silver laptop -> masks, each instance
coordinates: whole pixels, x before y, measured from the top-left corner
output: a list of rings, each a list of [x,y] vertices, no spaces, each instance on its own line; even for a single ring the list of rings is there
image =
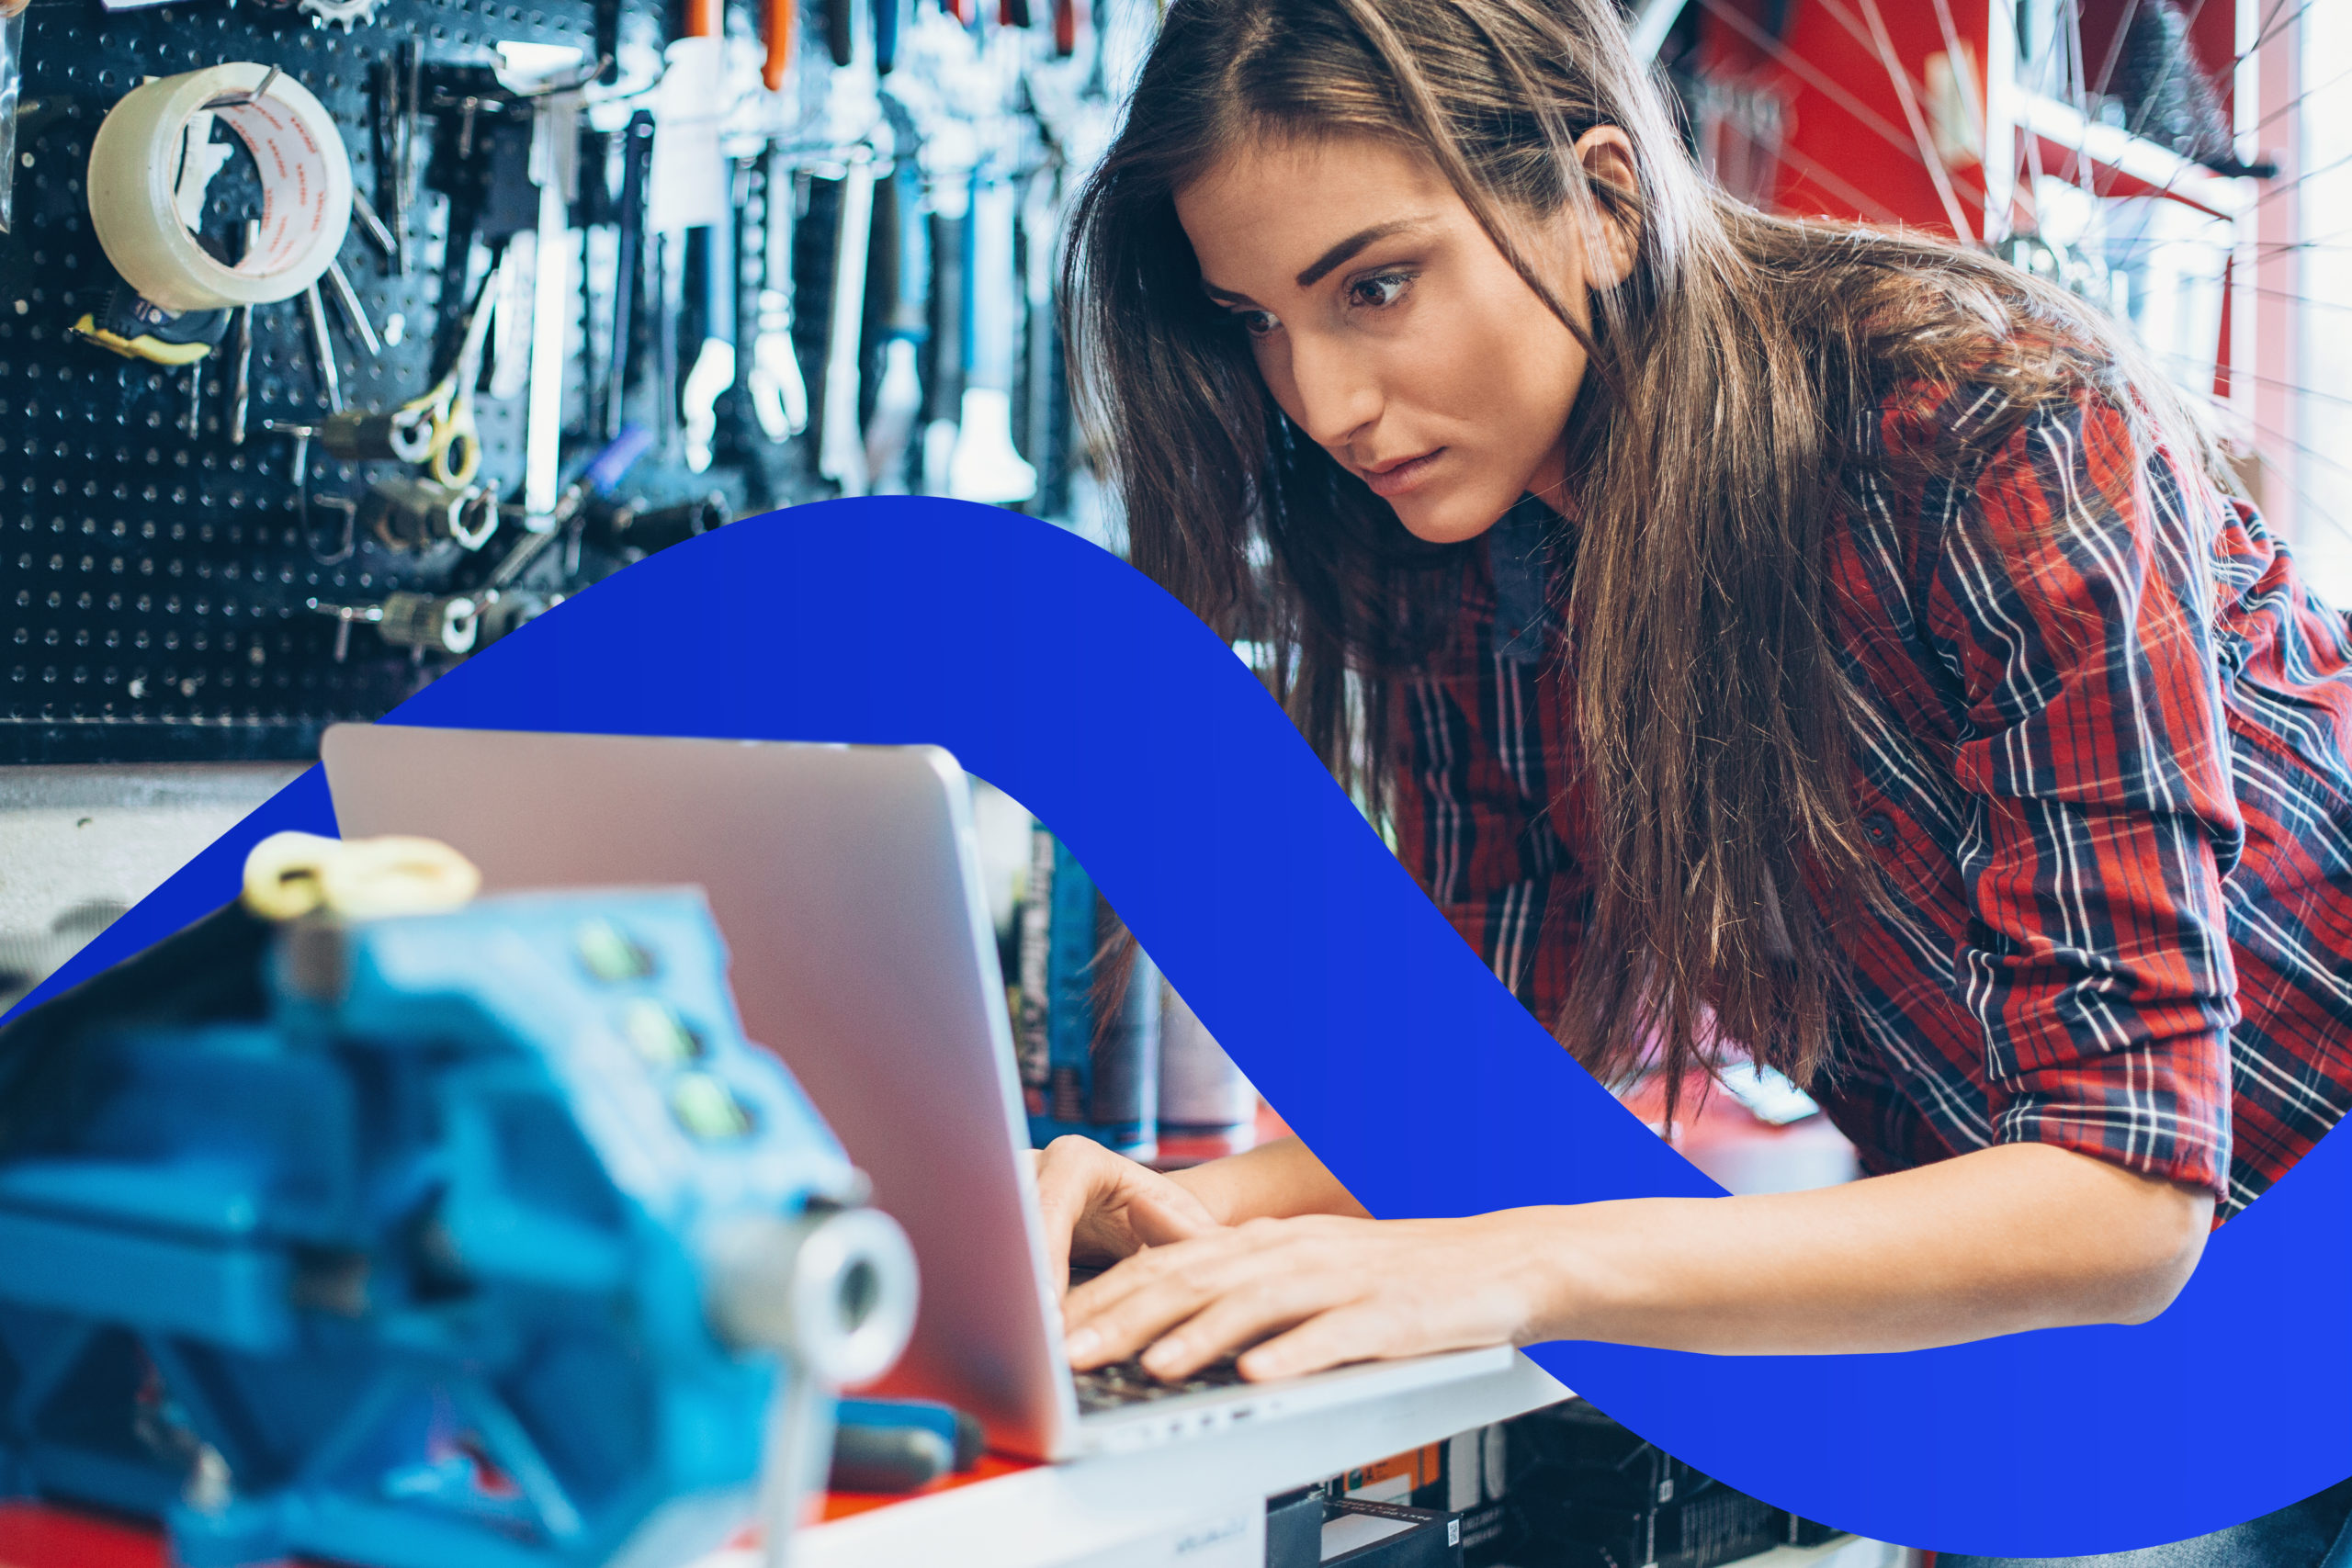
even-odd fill
[[[779,1052],[914,1244],[922,1299],[910,1350],[875,1393],[942,1400],[978,1416],[997,1449],[1042,1460],[1133,1449],[1499,1371],[1511,1363],[1508,1348],[1373,1364],[1273,1383],[1242,1384],[1227,1371],[1170,1388],[1130,1368],[1073,1375],[1061,1354],[1059,1312],[1049,1282],[1003,985],[984,893],[967,779],[947,751],[929,747],[868,747],[342,725],[327,731],[322,758],[344,835],[416,834],[445,840],[475,862],[491,889],[700,884],[732,953],[732,981],[749,1036]]]

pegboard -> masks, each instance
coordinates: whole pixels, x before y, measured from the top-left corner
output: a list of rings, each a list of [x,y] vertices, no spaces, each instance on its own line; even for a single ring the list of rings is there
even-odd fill
[[[372,603],[393,590],[441,592],[479,580],[487,562],[447,543],[423,554],[387,549],[363,533],[344,560],[345,516],[331,502],[360,494],[366,474],[312,449],[308,532],[293,481],[294,442],[263,422],[316,423],[328,408],[301,299],[255,309],[246,440],[229,436],[233,338],[200,363],[195,434],[188,433],[192,372],[122,359],[68,333],[115,281],[91,231],[83,183],[91,138],[107,109],[139,80],[234,60],[277,66],[316,95],[338,120],[361,193],[381,189],[374,85],[377,68],[413,39],[429,63],[491,63],[497,41],[566,45],[592,60],[618,47],[657,48],[666,22],[658,3],[605,4],[602,23],[591,0],[387,0],[355,31],[318,26],[302,10],[217,1],[110,14],[84,0],[35,0],[28,17],[14,232],[0,236],[0,762],[309,758],[327,723],[377,717],[444,667],[355,626],[340,660],[335,623],[305,604]],[[444,312],[450,197],[420,172],[405,275],[354,225],[340,260],[386,344],[371,358],[328,302],[345,406],[386,409],[416,395],[447,365],[462,308]],[[709,473],[687,474],[673,446],[639,463],[628,490],[650,506],[720,492],[738,514],[819,495],[801,440],[778,447],[746,431],[749,412],[737,393],[721,399],[718,460]],[[608,230],[591,239],[567,358],[565,478],[603,444],[587,429],[582,347],[609,354],[588,329],[588,302],[611,283]],[[521,481],[524,399],[477,396],[484,450],[483,479],[512,501]],[[216,214],[252,197],[250,156],[238,143],[207,205]],[[573,588],[621,564],[574,553],[541,563]],[[800,319],[821,321],[825,267],[811,264],[795,281]],[[756,229],[739,253],[745,288],[758,286]],[[632,382],[631,416],[650,419],[650,377]],[[416,130],[421,143],[453,131],[428,112]],[[805,340],[800,356],[812,388],[821,376]],[[752,178],[747,220],[765,196]],[[659,302],[639,301],[639,333]]]

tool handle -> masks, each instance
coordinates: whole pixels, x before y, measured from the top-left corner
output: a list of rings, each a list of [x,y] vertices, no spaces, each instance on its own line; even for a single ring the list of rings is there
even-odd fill
[[[1029,0],[1000,0],[998,21],[1001,26],[1025,28],[1031,25],[1031,15]]]
[[[906,0],[869,0],[872,6],[876,51],[876,68],[877,74],[888,74],[894,67],[901,20],[901,12]]]
[[[781,91],[789,73],[797,40],[797,16],[795,0],[763,0],[763,22],[766,38],[766,56],[763,73],[763,84],[769,91]]]
[[[1076,0],[1054,0],[1053,28],[1054,51],[1057,59],[1072,58],[1077,51],[1078,16]]]
[[[646,214],[646,186],[654,130],[654,117],[642,108],[632,115],[624,132],[622,185],[612,308],[612,327],[604,407],[604,429],[609,438],[620,434],[634,330],[634,303],[641,269],[639,254]]]
[[[608,492],[620,482],[629,469],[654,444],[653,434],[645,426],[630,423],[624,426],[619,434],[589,463],[581,479],[591,491],[599,495]]]
[[[828,45],[832,62],[838,67],[846,68],[853,63],[854,57],[854,0],[825,0]]]
[[[681,30],[681,37],[716,38],[723,36],[722,0],[684,0]]]
[[[933,214],[931,219],[931,310],[926,421],[954,421],[958,417],[966,377],[966,251],[968,220],[962,215]]]
[[[483,448],[472,415],[470,386],[461,385],[447,408],[435,416],[425,462],[426,470],[436,482],[454,489],[461,489],[471,483],[481,468]]]
[[[721,214],[720,220],[707,231],[689,231],[690,246],[696,233],[700,234],[698,282],[700,286],[705,338],[732,344],[738,341],[737,314],[738,254],[734,209],[730,206]]]

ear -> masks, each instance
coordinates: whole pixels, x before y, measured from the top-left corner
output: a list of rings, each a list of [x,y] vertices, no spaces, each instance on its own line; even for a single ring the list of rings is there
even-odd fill
[[[1605,183],[1633,197],[1639,192],[1632,145],[1626,132],[1614,125],[1603,125],[1591,128],[1572,147],[1589,183]],[[1629,221],[1611,220],[1603,210],[1596,209],[1598,236],[1587,234],[1583,258],[1587,285],[1597,291],[1622,285],[1632,270],[1636,249],[1636,232]]]

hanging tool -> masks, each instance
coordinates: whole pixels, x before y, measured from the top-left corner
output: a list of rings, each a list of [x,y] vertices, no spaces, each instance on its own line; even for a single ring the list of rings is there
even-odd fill
[[[1029,0],[1000,0],[997,21],[1000,26],[1025,29],[1031,25],[1031,13]]]
[[[925,493],[946,494],[964,390],[967,333],[966,319],[967,262],[969,181],[960,178],[943,179],[933,187],[930,230],[931,267],[929,349],[922,458]]]
[[[658,303],[655,325],[656,372],[657,381],[656,402],[660,427],[660,444],[665,456],[678,457],[680,434],[679,326],[684,301],[684,235],[683,231],[654,234],[649,253],[653,272],[652,291]]]
[[[98,309],[85,313],[67,328],[71,334],[124,357],[172,367],[188,366],[204,358],[226,333],[232,312],[226,310],[175,311],[154,305],[126,284],[111,286]]]
[[[380,356],[381,344],[359,297],[338,261],[329,264],[326,278],[343,313],[370,357]]]
[[[409,431],[421,427],[429,433],[423,459],[434,479],[445,485],[461,487],[471,482],[481,465],[482,450],[473,408],[474,386],[480,373],[484,342],[503,265],[503,257],[485,279],[468,321],[455,362],[447,373],[423,395],[402,405],[393,414],[394,424]]]
[[[392,235],[374,208],[356,187],[353,194],[353,216],[367,237],[381,250],[388,260],[393,259],[398,252]]]
[[[628,372],[635,327],[633,307],[639,286],[645,251],[647,211],[646,182],[654,139],[654,116],[642,108],[632,114],[624,130],[621,152],[623,168],[606,378],[604,389],[602,428],[607,441],[619,435],[623,421]]]
[[[416,127],[421,112],[423,51],[421,42],[413,39],[401,41],[398,55],[396,89],[401,100],[396,120],[393,234],[396,245],[396,272],[404,275],[408,271],[411,221],[415,197],[416,175],[414,151]]]
[[[823,0],[829,52],[836,68],[846,69],[855,62],[855,0]]]
[[[712,462],[718,425],[716,401],[735,385],[736,250],[732,207],[718,223],[686,233],[686,254],[701,314],[702,339],[684,381],[682,402],[686,468],[694,474],[707,471]]]
[[[754,416],[767,440],[780,444],[806,429],[809,412],[807,389],[793,338],[793,277],[792,258],[796,187],[790,162],[780,148],[767,153],[763,218],[764,235],[763,277],[746,383]]]
[[[1034,173],[1026,184],[1025,197],[1019,215],[1025,268],[1023,321],[1025,330],[1023,445],[1040,468],[1053,462],[1057,415],[1063,403],[1055,396],[1058,357],[1053,299],[1053,236],[1058,225],[1055,171],[1050,166]]]
[[[470,595],[431,595],[411,592],[394,592],[379,604],[343,604],[309,597],[304,606],[338,623],[334,655],[339,664],[347,659],[350,628],[353,624],[374,624],[386,642],[422,652],[462,655],[472,649],[479,631],[479,606]]]
[[[1053,31],[1054,51],[1057,58],[1068,60],[1077,53],[1079,27],[1078,0],[1053,0]]]
[[[592,507],[587,513],[588,533],[596,544],[609,550],[650,554],[725,525],[729,520],[729,507],[725,493],[714,491],[704,498],[663,507],[649,508],[635,501],[611,507]]]
[[[615,489],[635,464],[653,445],[653,435],[641,426],[631,424],[596,455],[558,499],[550,515],[548,526],[527,531],[505,553],[485,580],[481,596],[489,601],[515,582],[557,536],[557,530],[580,519],[591,502]]]
[[[687,231],[718,224],[729,213],[728,164],[719,147],[720,112],[726,101],[724,49],[718,0],[687,0],[682,36],[668,45],[657,100],[652,175],[647,193],[648,228],[656,235],[652,252],[659,313],[655,323],[662,445],[666,453],[678,452],[680,408],[679,325],[687,289]]]
[[[230,434],[232,445],[241,446],[244,443],[251,389],[251,366],[253,347],[253,307],[245,304],[235,311],[236,345],[232,378]],[[258,243],[259,220],[249,220],[243,225],[241,257],[251,254]]]
[[[877,75],[888,75],[894,68],[904,8],[909,0],[869,0],[873,14],[873,28],[876,50],[875,67]]]
[[[344,407],[340,380],[322,301],[317,284],[313,282],[305,288],[303,295],[305,316],[311,331],[314,358],[327,406],[332,413],[342,413]]]
[[[0,0],[0,233],[9,233],[13,225],[13,184],[17,164],[16,141],[18,99],[21,89],[25,0]]]
[[[322,432],[320,426],[266,420],[262,428],[272,433],[291,435],[295,442],[289,477],[297,496],[299,527],[306,548],[318,565],[337,566],[356,553],[356,504],[346,502],[339,503],[346,509],[346,524],[343,540],[336,550],[323,555],[317,551],[311,524],[311,498],[310,494],[308,461],[311,441]]]
[[[571,247],[568,221],[573,169],[579,144],[577,92],[541,95],[534,100],[531,172],[538,190],[532,297],[529,304],[530,354],[526,409],[523,502],[528,519],[541,520],[552,513],[559,486],[566,328],[569,314]]]
[[[763,85],[771,92],[781,92],[790,73],[797,46],[797,12],[795,0],[763,0],[763,15],[765,51],[763,72]]]
[[[910,269],[904,253],[910,179],[897,173],[876,185],[870,246],[868,299],[882,303],[881,372],[865,432],[865,464],[873,493],[903,493],[907,488],[904,473],[906,453],[922,411],[922,394],[915,340],[922,332],[920,302],[907,298]]]
[[[382,413],[362,408],[331,416],[311,432],[329,454],[345,462],[396,461],[411,464],[422,463],[429,454],[431,429],[424,422],[402,423],[396,413]]]
[[[866,266],[872,216],[874,173],[867,149],[860,148],[853,154],[840,181],[836,258],[827,338],[827,358],[819,437],[819,473],[836,482],[844,495],[863,494],[868,481],[859,408]]]
[[[500,520],[496,498],[480,486],[457,489],[442,486],[422,476],[401,475],[371,479],[360,506],[359,521],[388,548],[424,552],[448,541],[468,551],[479,550],[495,532]]]
[[[950,468],[948,492],[962,499],[1003,505],[1026,501],[1036,492],[1036,472],[1013,446],[1011,431],[1011,401],[1016,355],[1015,339],[1022,301],[1015,265],[1014,231],[1017,192],[1011,181],[997,177],[979,184],[973,196],[971,371],[963,397],[959,431]]]

